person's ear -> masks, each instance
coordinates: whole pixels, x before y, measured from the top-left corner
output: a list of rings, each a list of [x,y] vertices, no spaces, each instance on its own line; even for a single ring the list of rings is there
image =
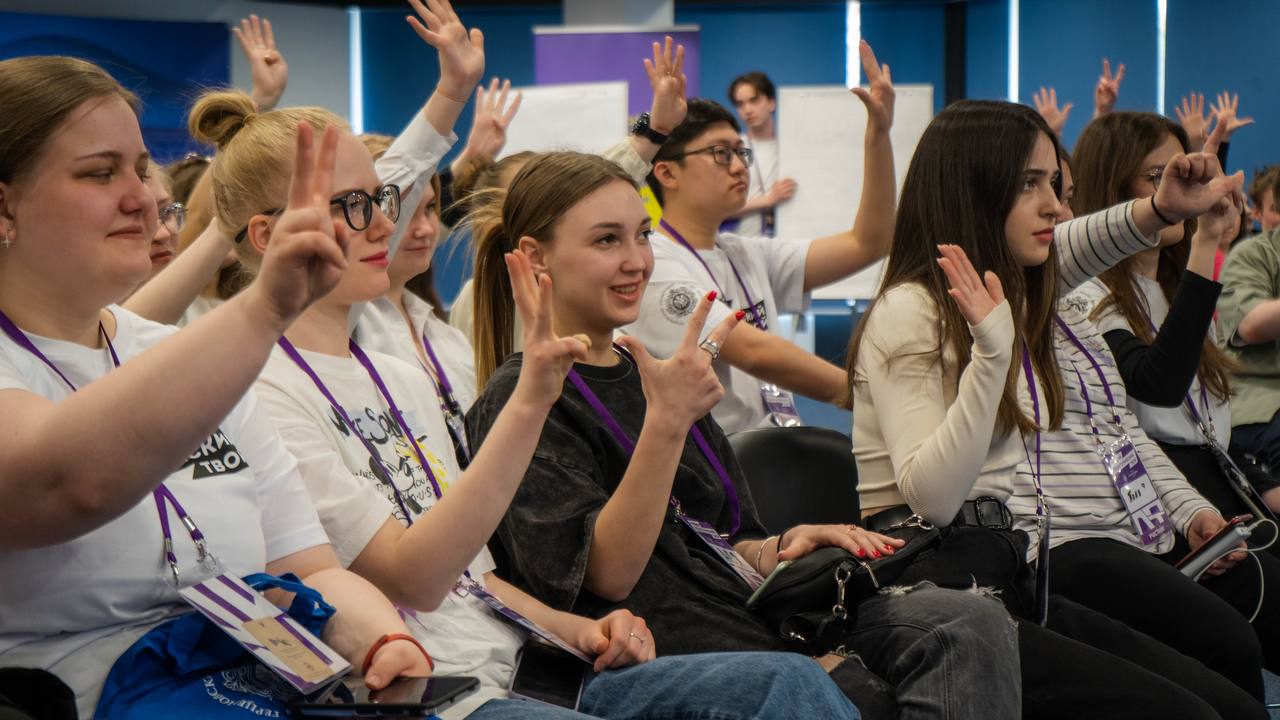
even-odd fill
[[[771,114],[776,112],[777,106],[777,100],[772,98],[767,101],[768,110]]]
[[[244,242],[248,242],[259,255],[264,255],[268,246],[273,228],[269,216],[260,214],[252,217],[247,226],[247,233]]]
[[[0,182],[0,242],[8,241],[12,244],[16,239],[16,221],[13,214],[13,206],[16,195],[13,186],[7,183]]]
[[[521,237],[517,244],[517,251],[522,252],[529,259],[532,269],[537,276],[549,272],[543,247],[541,243],[530,236],[526,236]]]
[[[652,174],[664,191],[678,189],[679,181],[680,169],[678,165],[675,161],[660,161],[653,164]]]

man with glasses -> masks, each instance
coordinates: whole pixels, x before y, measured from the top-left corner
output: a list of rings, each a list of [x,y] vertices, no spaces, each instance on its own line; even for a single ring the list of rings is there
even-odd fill
[[[745,316],[721,346],[706,340],[701,347],[717,359],[716,371],[726,393],[712,414],[728,434],[760,426],[801,424],[791,392],[846,406],[848,393],[845,371],[777,335],[777,314],[804,312],[811,289],[842,280],[885,255],[892,239],[895,187],[889,131],[892,122],[893,90],[867,46],[862,56],[871,90],[855,90],[868,108],[863,198],[853,228],[836,235],[813,239],[772,239],[762,236],[749,237],[718,231],[721,224],[745,205],[753,156],[732,114],[717,103],[703,99],[690,100],[685,120],[674,129],[658,153],[647,182],[662,207],[663,217],[652,239],[654,267],[637,322],[625,329],[657,356],[670,356],[681,342],[687,321],[700,298],[714,291],[721,302],[715,304],[705,327],[712,328],[732,311],[745,310]]]

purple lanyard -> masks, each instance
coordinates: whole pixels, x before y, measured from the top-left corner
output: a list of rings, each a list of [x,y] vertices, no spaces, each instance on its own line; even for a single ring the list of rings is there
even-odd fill
[[[452,386],[442,365],[433,350],[425,331],[422,331],[421,336],[424,349],[434,370],[437,389],[441,397],[450,412],[461,414],[460,404],[455,399]]]
[[[699,252],[677,231],[663,218],[659,223],[660,227],[676,241],[686,249],[701,263],[722,297],[726,295],[714,273]],[[763,322],[755,311],[756,305],[747,286],[731,258],[726,253],[725,257],[743,293],[749,311],[752,317],[752,324],[762,330],[767,330]]]
[[[1103,370],[1094,357],[1088,350],[1082,342],[1060,318],[1055,318],[1055,321],[1068,338],[1090,363],[1094,369],[1102,385],[1117,430],[1124,434],[1123,422],[1117,411],[1115,399]],[[1073,363],[1072,368],[1078,378],[1080,385],[1080,391],[1086,407],[1086,413],[1089,418],[1095,437],[1099,434],[1097,428],[1093,424],[1093,413],[1092,404],[1083,377]]]
[[[728,534],[731,538],[740,529],[740,512],[739,501],[734,484],[727,471],[699,428],[694,424],[690,429],[690,433],[699,449],[715,471],[721,482],[731,511],[732,525]],[[629,455],[634,453],[635,443],[627,434],[609,410],[575,370],[569,370],[568,377],[594,410],[610,432]],[[678,500],[673,494],[669,499],[670,505],[679,513],[684,513]],[[634,362],[626,355],[625,351],[615,347],[634,367]]]
[[[1034,470],[1032,474],[1033,483],[1037,496],[1037,515],[1043,522],[1047,507],[1041,481],[1042,433],[1038,428],[1035,434],[1035,453]],[[1024,343],[1022,354],[1022,364],[1032,404],[1033,412],[1037,428],[1040,427],[1041,417],[1037,386],[1028,351]],[[1032,465],[1028,452],[1028,464]]]
[[[287,355],[311,380],[345,424],[364,446],[381,471],[382,479],[391,489],[408,525],[413,525],[414,515],[410,513],[401,493],[392,479],[386,473],[386,465],[376,447],[360,433],[343,408],[316,373],[287,338],[281,337],[278,343]],[[389,406],[392,415],[413,448],[437,498],[442,498],[442,491],[426,458],[377,371],[367,357],[354,340],[349,340],[349,349],[366,370]]]
[[[197,550],[199,560],[203,562],[212,556],[208,551],[206,538],[173,493],[162,483],[151,492],[157,508],[163,536],[164,553],[175,582],[179,583],[179,574],[177,557],[174,549],[170,525],[165,503],[171,504],[187,531]],[[67,377],[26,335],[6,314],[0,311],[0,328],[11,340],[38,359],[58,376],[73,392],[77,391],[76,386]],[[103,325],[99,322],[99,333],[104,340],[115,367],[119,367],[121,362]]]

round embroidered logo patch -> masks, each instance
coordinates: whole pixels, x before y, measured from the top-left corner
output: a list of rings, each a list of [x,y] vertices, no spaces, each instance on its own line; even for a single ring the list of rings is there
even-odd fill
[[[689,285],[674,285],[667,288],[663,293],[660,304],[662,312],[666,319],[674,324],[685,325],[685,319],[690,315],[696,307],[700,293],[698,289]]]

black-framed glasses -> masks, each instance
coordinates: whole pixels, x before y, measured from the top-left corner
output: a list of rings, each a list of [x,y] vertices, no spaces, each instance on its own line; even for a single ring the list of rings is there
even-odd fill
[[[750,147],[740,147],[736,148],[725,145],[712,145],[699,149],[686,151],[678,155],[675,159],[697,154],[710,154],[716,164],[726,167],[732,166],[732,159],[735,154],[743,163],[745,167],[749,168],[753,165],[754,153]]]
[[[1164,170],[1163,166],[1142,174],[1140,177],[1151,183],[1154,189],[1158,190],[1163,177]]]
[[[176,235],[185,227],[187,210],[182,203],[174,202],[159,211],[159,222],[171,233]]]
[[[353,230],[358,232],[367,229],[372,221],[375,200],[382,213],[393,222],[397,221],[400,213],[400,188],[393,184],[386,184],[376,189],[373,195],[359,189],[351,191],[329,201],[331,206],[341,206],[346,224]],[[247,234],[247,226],[234,236],[236,244],[242,241]],[[272,208],[261,213],[270,216],[281,213],[283,208]]]

